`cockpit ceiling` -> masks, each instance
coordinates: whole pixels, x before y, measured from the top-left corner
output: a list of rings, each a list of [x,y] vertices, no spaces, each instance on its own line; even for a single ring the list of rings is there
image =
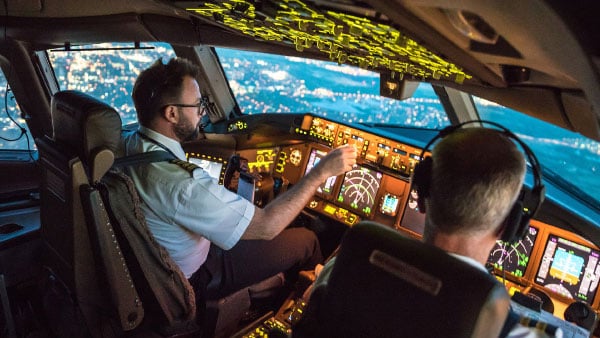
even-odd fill
[[[474,78],[459,67],[441,58],[398,30],[388,25],[365,18],[328,9],[321,9],[299,0],[265,1],[259,2],[247,0],[232,0],[228,1],[213,1],[195,2],[194,6],[184,7],[188,12],[201,19],[256,39],[293,46],[299,52],[308,51],[320,53],[326,58],[340,64],[351,64],[364,69],[383,70],[392,72],[392,78],[402,79],[406,76],[426,80],[435,80],[452,81],[459,84]]]

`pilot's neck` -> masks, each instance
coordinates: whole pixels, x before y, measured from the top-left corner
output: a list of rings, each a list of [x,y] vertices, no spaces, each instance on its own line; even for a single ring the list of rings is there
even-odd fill
[[[148,128],[162,135],[171,139],[175,140],[180,143],[183,142],[177,136],[171,124],[170,124],[163,121],[156,122],[158,121],[152,121],[155,122],[151,124]]]
[[[452,234],[438,233],[432,238],[428,242],[448,252],[472,258],[484,265],[487,261],[491,250],[497,239],[493,236],[482,234],[475,235],[465,234]]]

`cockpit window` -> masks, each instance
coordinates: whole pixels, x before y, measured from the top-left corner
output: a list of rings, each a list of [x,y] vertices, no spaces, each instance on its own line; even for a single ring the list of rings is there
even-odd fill
[[[153,43],[143,44],[142,48],[136,48],[130,43],[109,43],[81,46],[73,46],[70,51],[56,50],[47,51],[61,90],[78,90],[91,95],[115,108],[120,113],[123,125],[138,121],[131,96],[132,89],[138,74],[157,60],[161,58],[165,61],[176,55],[171,46],[165,43]]]
[[[551,179],[585,202],[594,199],[596,205],[600,204],[600,143],[573,132],[561,128],[497,104],[474,96],[474,100],[480,116],[483,120],[490,120],[501,124],[512,131],[531,148],[542,165],[546,178]]]
[[[351,123],[372,123],[436,129],[440,129],[449,124],[447,116],[438,98],[430,84],[424,83],[420,84],[413,97],[402,101],[386,98],[379,95],[380,81],[378,73],[354,67],[329,62],[277,55],[218,48],[216,51],[242,113],[247,114],[276,113],[311,113],[322,116],[336,118]]]
[[[0,70],[0,126],[0,150],[24,150],[29,151],[34,150],[35,146],[27,125],[20,108],[8,84],[4,73]]]

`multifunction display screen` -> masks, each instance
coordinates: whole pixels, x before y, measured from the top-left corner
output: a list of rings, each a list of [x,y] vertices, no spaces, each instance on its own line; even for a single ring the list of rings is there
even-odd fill
[[[497,241],[490,254],[488,262],[492,264],[497,269],[502,270],[516,277],[523,277],[530,261],[530,256],[538,233],[538,229],[532,226],[530,226],[526,235],[523,239],[513,244]]]
[[[598,251],[555,235],[549,235],[544,252],[542,260],[535,279],[536,283],[557,293],[571,299],[580,300],[590,304],[597,289],[600,276],[600,263],[599,265],[600,254]]]

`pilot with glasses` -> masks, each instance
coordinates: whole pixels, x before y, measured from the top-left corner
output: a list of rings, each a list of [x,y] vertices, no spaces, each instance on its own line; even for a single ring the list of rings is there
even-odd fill
[[[261,209],[219,184],[200,167],[189,172],[168,161],[151,163],[128,167],[127,172],[132,178],[142,200],[142,208],[149,228],[158,242],[166,249],[193,286],[200,301],[219,298],[281,272],[287,272],[289,277],[297,276],[297,271],[311,269],[322,260],[318,239],[312,231],[301,227],[288,227],[314,194],[318,186],[328,178],[349,171],[356,162],[356,149],[349,145],[332,150],[313,170],[296,184]],[[138,131],[127,136],[124,141],[124,155],[161,150],[182,161],[188,160],[180,143],[196,138],[200,132],[202,116],[207,113],[207,101],[201,95],[197,80],[199,68],[183,58],[173,58],[165,65],[160,59],[140,74],[135,83],[132,96],[140,126]]]

